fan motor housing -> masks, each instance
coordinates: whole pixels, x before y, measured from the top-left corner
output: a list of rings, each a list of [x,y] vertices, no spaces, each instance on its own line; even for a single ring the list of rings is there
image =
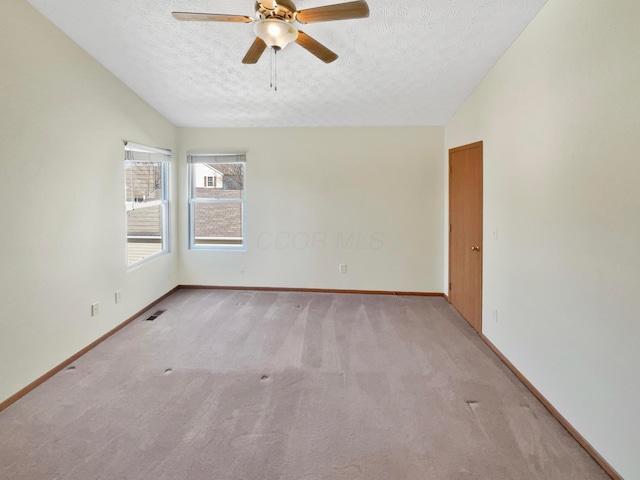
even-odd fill
[[[264,7],[257,1],[255,5],[257,16],[261,19],[270,19],[272,18],[282,20],[291,23],[295,21],[296,8],[293,2],[289,0],[278,0],[275,10],[270,10]]]

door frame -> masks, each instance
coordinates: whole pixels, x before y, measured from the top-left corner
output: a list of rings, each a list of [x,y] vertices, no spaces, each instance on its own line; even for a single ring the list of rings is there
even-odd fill
[[[482,235],[484,238],[484,153],[483,140],[472,143],[449,149],[448,152],[448,193],[447,197],[448,203],[448,222],[449,226],[448,233],[448,273],[447,300],[451,305],[451,268],[452,250],[451,246],[452,242],[451,235],[451,176],[452,169],[451,164],[451,154],[470,149],[480,147],[482,152],[482,180],[480,188],[482,207],[482,220],[481,224],[483,230]],[[478,333],[482,335],[483,315],[483,288],[484,252],[484,242],[482,242],[482,247],[479,253],[481,257],[480,270],[480,323]]]

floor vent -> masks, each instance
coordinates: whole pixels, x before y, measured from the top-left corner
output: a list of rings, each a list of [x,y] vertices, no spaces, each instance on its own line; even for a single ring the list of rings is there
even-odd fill
[[[147,318],[146,317],[145,321],[153,321],[159,316],[165,312],[167,310],[159,310],[157,311]]]

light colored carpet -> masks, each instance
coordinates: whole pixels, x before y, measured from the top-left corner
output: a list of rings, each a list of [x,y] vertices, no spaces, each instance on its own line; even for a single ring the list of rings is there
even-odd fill
[[[179,290],[153,309],[0,414],[0,479],[141,480],[145,479],[330,480],[516,479],[577,480],[609,478],[442,298],[207,290]],[[168,310],[151,323],[142,319],[156,309]]]

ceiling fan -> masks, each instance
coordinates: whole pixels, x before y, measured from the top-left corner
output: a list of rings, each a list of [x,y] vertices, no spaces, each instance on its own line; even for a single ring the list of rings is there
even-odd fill
[[[256,38],[242,61],[245,64],[254,64],[258,61],[265,49],[269,47],[276,51],[283,49],[291,42],[295,42],[326,63],[332,62],[338,58],[336,54],[308,35],[293,26],[296,21],[304,24],[327,21],[364,18],[369,17],[369,8],[365,0],[360,0],[302,10],[298,11],[294,3],[290,0],[257,0],[256,5],[256,19],[247,16],[237,15],[183,12],[172,12],[173,17],[182,21],[203,21],[249,23],[254,23],[254,30]]]

